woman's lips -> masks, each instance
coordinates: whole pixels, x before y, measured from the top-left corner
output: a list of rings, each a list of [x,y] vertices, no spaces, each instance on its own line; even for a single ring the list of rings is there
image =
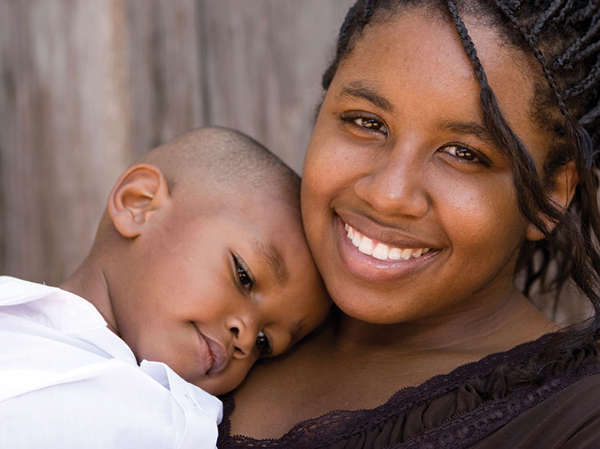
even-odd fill
[[[421,241],[404,236],[390,236],[390,231],[381,232],[377,233],[389,236],[388,241],[381,241],[364,234],[360,228],[354,228],[351,223],[347,223],[339,216],[335,216],[335,229],[337,236],[338,246],[341,258],[351,273],[356,277],[371,281],[398,280],[411,274],[429,264],[439,255],[440,250]]]

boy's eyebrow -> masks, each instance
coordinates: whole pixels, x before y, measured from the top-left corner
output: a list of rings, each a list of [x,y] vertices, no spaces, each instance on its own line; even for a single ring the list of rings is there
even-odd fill
[[[285,262],[276,248],[272,244],[266,245],[261,242],[256,241],[254,245],[255,248],[258,253],[271,268],[279,284],[283,284],[287,281],[289,274]]]
[[[393,106],[387,99],[378,94],[376,90],[366,85],[360,81],[353,81],[349,86],[342,89],[340,96],[347,96],[361,98],[368,101],[379,108],[389,112],[393,112]]]

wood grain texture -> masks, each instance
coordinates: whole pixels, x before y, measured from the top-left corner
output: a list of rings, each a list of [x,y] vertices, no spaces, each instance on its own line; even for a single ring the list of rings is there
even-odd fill
[[[301,171],[304,150],[308,142],[315,112],[321,96],[320,81],[322,73],[334,52],[335,37],[346,11],[353,1],[347,0],[328,1],[318,0],[254,0],[250,1],[232,0],[202,0],[201,31],[206,52],[204,56],[206,116],[209,123],[235,127],[251,135],[264,143],[297,171]]]
[[[128,60],[128,86],[127,93],[130,98],[132,109],[132,119],[130,131],[132,148],[136,156],[141,156],[150,149],[173,138],[177,135],[204,124],[202,86],[202,74],[200,58],[202,42],[198,38],[198,2],[191,0],[154,0],[142,1],[130,0],[125,3],[127,22],[127,36],[124,45]]]
[[[73,269],[89,247],[108,187],[123,167],[128,156],[127,127],[129,112],[121,94],[124,88],[121,67],[121,50],[118,44],[123,25],[117,1],[98,2],[93,0],[55,2],[30,0],[26,1],[3,2],[0,14],[0,72],[4,81],[1,86],[0,107],[2,170],[2,271],[36,280],[57,281]]]

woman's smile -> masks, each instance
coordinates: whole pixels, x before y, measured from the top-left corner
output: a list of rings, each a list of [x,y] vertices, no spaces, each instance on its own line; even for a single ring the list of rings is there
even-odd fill
[[[351,273],[355,276],[369,281],[388,280],[400,280],[405,277],[409,276],[431,264],[440,254],[441,250],[433,245],[394,229],[384,228],[367,218],[355,214],[344,213],[334,216],[334,227],[338,237],[338,247],[341,259]]]

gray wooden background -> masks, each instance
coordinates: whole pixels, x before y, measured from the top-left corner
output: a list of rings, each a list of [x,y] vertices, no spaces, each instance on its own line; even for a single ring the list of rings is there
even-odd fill
[[[180,133],[208,123],[239,128],[266,144],[299,172],[301,168],[304,149],[309,138],[314,109],[320,98],[319,78],[333,52],[335,36],[351,0],[0,0],[0,273],[56,284],[70,274],[88,251],[109,190],[121,171],[146,151]]]

